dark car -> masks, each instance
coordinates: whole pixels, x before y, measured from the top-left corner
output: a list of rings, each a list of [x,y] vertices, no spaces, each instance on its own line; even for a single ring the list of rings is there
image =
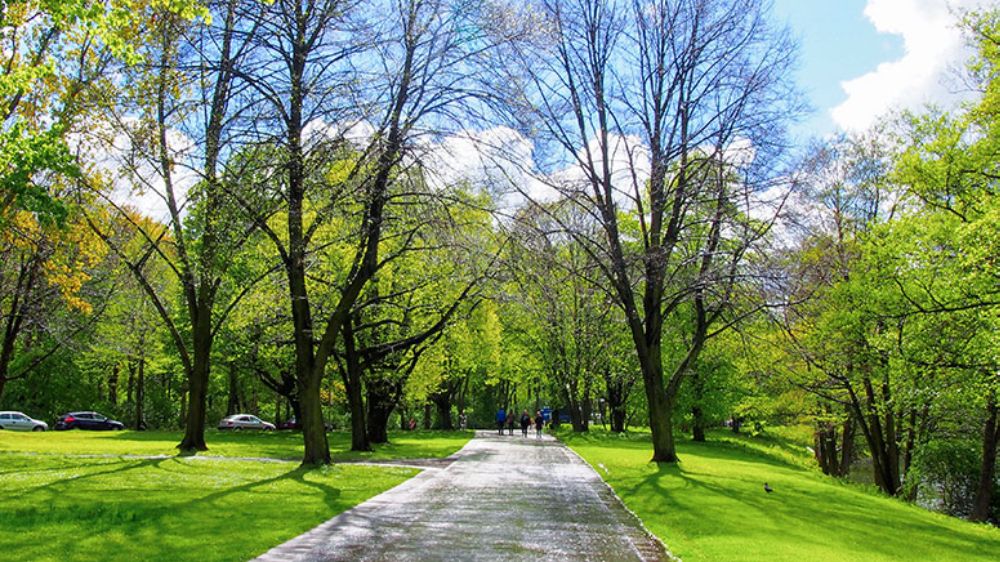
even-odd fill
[[[60,417],[57,421],[54,427],[55,430],[68,430],[72,429],[91,430],[121,430],[125,428],[124,424],[118,421],[110,419],[100,413],[89,411],[82,412],[71,412]]]

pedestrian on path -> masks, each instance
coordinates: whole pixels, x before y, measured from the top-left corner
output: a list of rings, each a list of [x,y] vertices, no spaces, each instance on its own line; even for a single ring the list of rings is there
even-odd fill
[[[522,437],[527,437],[529,428],[532,424],[532,420],[528,410],[524,409],[522,413],[520,419],[520,424],[522,432]]]
[[[499,434],[501,437],[503,434],[504,424],[506,423],[507,415],[504,408],[500,407],[496,415],[495,419]]]
[[[460,429],[464,432],[467,428],[467,417],[463,410],[459,415],[459,421]]]
[[[534,421],[536,432],[536,438],[541,439],[544,426],[544,417],[540,411],[536,411],[536,415]]]
[[[509,435],[512,436],[515,422],[515,416],[512,411],[507,415],[506,424],[507,429]]]

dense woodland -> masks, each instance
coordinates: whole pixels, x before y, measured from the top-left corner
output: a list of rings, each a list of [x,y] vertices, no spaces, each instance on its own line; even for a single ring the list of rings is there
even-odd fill
[[[871,481],[885,493],[981,522],[1000,518],[997,459],[1000,358],[1000,11],[955,15],[976,55],[953,79],[970,93],[963,105],[888,116],[873,130],[799,144],[785,130],[807,111],[792,81],[796,44],[787,30],[771,21],[767,0],[525,0],[521,2],[292,0],[9,0],[0,17],[0,406],[47,420],[71,410],[96,409],[138,429],[184,429],[180,450],[206,450],[204,433],[235,411],[302,422],[306,465],[330,462],[325,425],[351,432],[353,448],[364,451],[413,419],[422,427],[453,429],[461,412],[473,427],[489,427],[497,408],[568,411],[573,430],[651,431],[654,462],[676,462],[675,439],[704,440],[710,427],[761,433],[775,426],[809,426],[818,467],[827,475]]]

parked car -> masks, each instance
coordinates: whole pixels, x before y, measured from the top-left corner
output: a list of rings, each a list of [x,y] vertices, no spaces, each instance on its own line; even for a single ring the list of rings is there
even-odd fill
[[[31,431],[45,431],[49,428],[48,424],[42,421],[33,419],[21,412],[13,411],[0,411],[0,430]]]
[[[302,426],[300,422],[293,416],[277,425],[277,429],[282,430],[301,430]],[[324,426],[327,431],[332,431],[333,427],[330,422],[324,422]]]
[[[123,423],[119,421],[111,419],[97,412],[89,411],[82,411],[80,412],[72,412],[64,415],[59,418],[56,423],[54,429],[59,430],[69,430],[73,429],[90,430],[123,430],[125,427]]]
[[[264,421],[255,416],[247,414],[235,414],[224,418],[218,423],[218,430],[232,430],[237,431],[245,429],[268,430],[274,430],[276,425]]]

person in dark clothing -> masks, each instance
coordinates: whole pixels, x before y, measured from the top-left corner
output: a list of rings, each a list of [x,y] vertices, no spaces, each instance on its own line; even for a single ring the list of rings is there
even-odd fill
[[[528,429],[531,424],[532,426],[532,420],[528,410],[523,410],[520,419],[520,424],[522,432],[523,437],[527,437],[528,433]]]
[[[515,423],[515,413],[511,412],[507,414],[506,425],[509,435],[512,437]]]
[[[507,418],[507,414],[502,406],[498,411],[495,418],[498,429],[499,435],[503,435],[504,424],[505,424]]]
[[[534,421],[536,432],[536,438],[541,439],[545,421],[541,411],[536,411],[536,415]]]

